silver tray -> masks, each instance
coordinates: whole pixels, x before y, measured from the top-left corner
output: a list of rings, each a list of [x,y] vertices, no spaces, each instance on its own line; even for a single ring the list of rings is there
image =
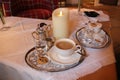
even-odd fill
[[[39,56],[37,55],[35,47],[34,47],[30,49],[27,53],[25,57],[25,60],[28,65],[33,68],[37,70],[43,71],[54,72],[62,71],[67,70],[76,66],[80,64],[85,58],[85,53],[84,49],[80,49],[82,50],[80,51],[84,53],[84,55],[81,55],[81,57],[79,61],[73,64],[62,64],[53,60],[52,58],[51,60],[51,56],[50,58],[48,54],[47,56],[47,54],[42,57],[46,57],[48,60],[48,62],[44,64],[39,64],[37,60],[38,60]]]
[[[85,47],[98,49],[101,48],[103,48],[109,46],[109,45],[111,42],[110,35],[109,37],[108,33],[103,30],[101,30],[105,33],[104,42],[99,44],[100,43],[94,43],[96,42],[92,43],[93,40],[89,38],[87,39],[84,38],[84,33],[82,33],[82,30],[86,29],[84,27],[82,28],[77,30],[75,35],[77,40],[79,43],[81,45]],[[89,40],[91,40],[91,43],[89,43]],[[89,34],[91,34],[90,31]],[[85,39],[86,41],[87,42],[84,41]]]

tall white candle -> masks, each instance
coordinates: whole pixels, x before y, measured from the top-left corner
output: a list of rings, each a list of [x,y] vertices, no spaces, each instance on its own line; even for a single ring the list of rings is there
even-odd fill
[[[69,35],[69,27],[68,29],[69,25],[69,12],[68,8],[59,8],[55,10],[54,10],[52,15],[53,29],[53,36],[57,39],[63,38],[67,38]]]

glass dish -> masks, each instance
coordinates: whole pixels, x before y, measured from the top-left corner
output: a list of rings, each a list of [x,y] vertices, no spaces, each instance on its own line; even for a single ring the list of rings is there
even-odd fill
[[[85,46],[83,47],[96,48],[97,49],[106,47],[110,44],[111,40],[109,36],[105,31],[101,29],[102,30],[98,33],[95,33],[94,31],[86,29],[85,27],[82,28],[77,30],[75,35],[77,40],[78,41],[80,45]]]

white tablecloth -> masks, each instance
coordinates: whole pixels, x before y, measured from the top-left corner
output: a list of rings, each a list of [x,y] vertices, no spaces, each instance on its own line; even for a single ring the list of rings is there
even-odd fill
[[[48,24],[51,24],[51,21],[47,20],[35,19],[22,18],[14,17],[7,17],[5,20],[12,23],[9,24],[13,27],[7,31],[0,31],[0,80],[74,80],[78,79],[78,78],[94,72],[101,68],[102,67],[116,62],[115,61],[113,50],[112,43],[108,47],[100,49],[97,49],[85,48],[87,55],[87,56],[83,62],[79,65],[75,67],[65,71],[58,72],[54,72],[38,71],[32,68],[26,64],[25,60],[25,56],[28,50],[30,50],[35,44],[31,34],[36,28],[38,23],[44,22]]]

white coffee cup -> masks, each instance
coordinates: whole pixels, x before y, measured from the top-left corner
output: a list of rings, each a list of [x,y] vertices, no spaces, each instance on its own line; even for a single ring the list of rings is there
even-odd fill
[[[73,40],[66,38],[61,38],[63,39],[58,39],[54,44],[53,48],[54,52],[55,52],[59,55],[64,57],[68,57],[72,55],[74,53],[76,46],[75,42]]]

